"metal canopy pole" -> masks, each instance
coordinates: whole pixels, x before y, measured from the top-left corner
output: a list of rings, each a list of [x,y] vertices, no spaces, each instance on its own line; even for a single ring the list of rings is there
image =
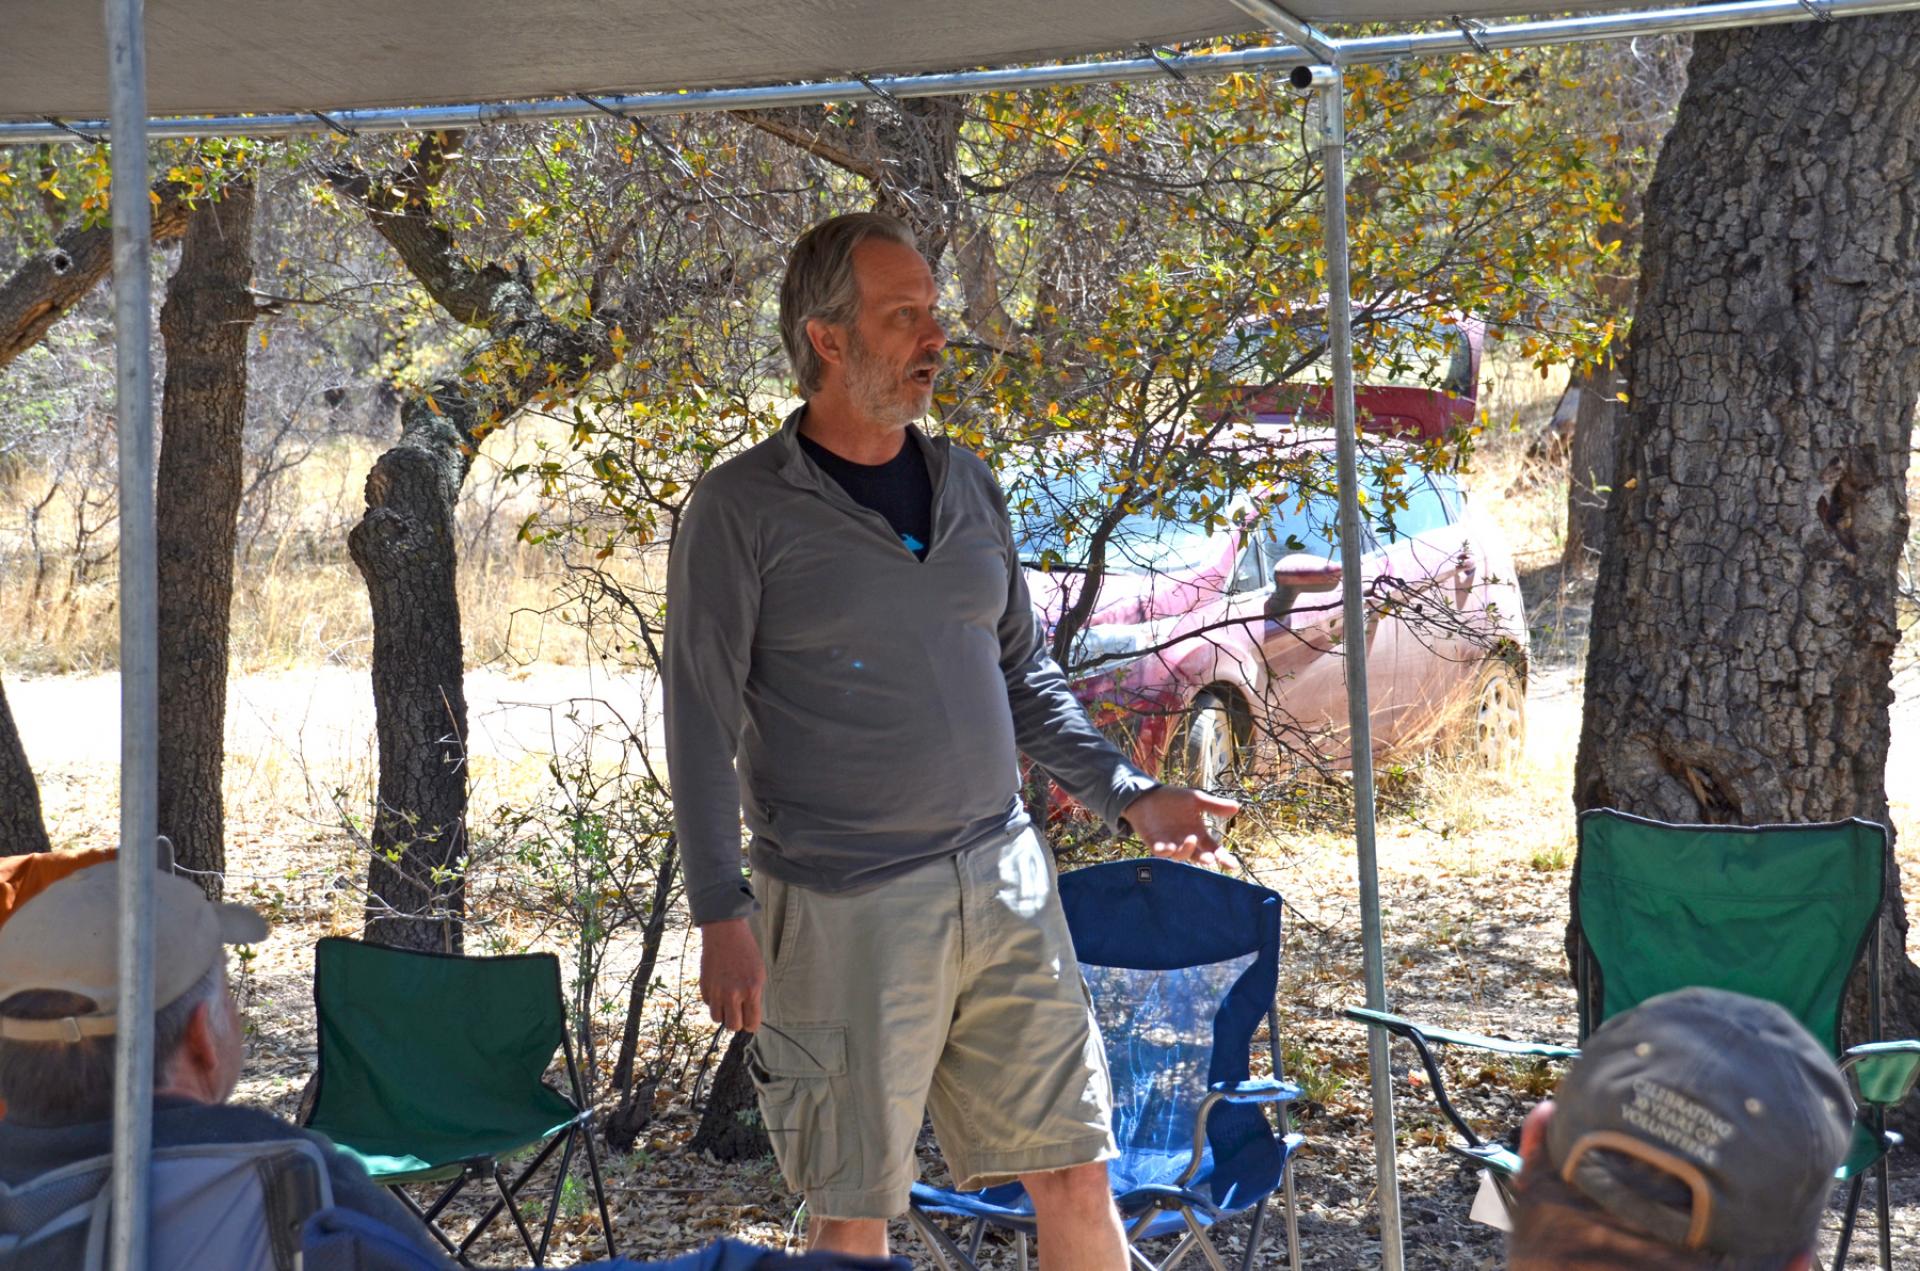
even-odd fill
[[[118,934],[119,1028],[116,1033],[112,1196],[111,1265],[115,1271],[144,1271],[148,1263],[149,1183],[153,1081],[153,901],[157,848],[157,590],[149,266],[151,214],[148,183],[143,0],[104,0],[111,94],[111,200],[118,440],[121,711],[120,919]]]
[[[1358,496],[1356,407],[1353,379],[1351,285],[1346,207],[1344,79],[1341,66],[1346,47],[1269,0],[1234,0],[1235,5],[1297,44],[1325,58],[1325,65],[1296,67],[1291,78],[1294,88],[1312,92],[1320,113],[1325,209],[1323,226],[1327,269],[1327,324],[1333,373],[1333,406],[1339,501],[1344,668],[1347,682],[1355,815],[1354,827],[1366,1006],[1377,1011],[1388,1010],[1376,844],[1375,798],[1367,660],[1368,628],[1362,574],[1362,542]],[[1389,1037],[1380,1029],[1367,1029],[1384,1271],[1403,1271],[1404,1255],[1397,1168]]]
[[[1333,370],[1333,398],[1338,476],[1345,666],[1348,694],[1355,816],[1355,837],[1366,1003],[1371,1010],[1388,1010],[1384,973],[1383,935],[1375,837],[1375,796],[1367,667],[1367,617],[1362,578],[1362,546],[1358,502],[1356,422],[1351,333],[1352,313],[1346,212],[1344,79],[1338,65],[1308,71],[1323,117],[1323,159],[1329,328]],[[1381,1029],[1368,1029],[1368,1044],[1381,1223],[1382,1266],[1387,1271],[1402,1271],[1404,1265],[1388,1038]]]

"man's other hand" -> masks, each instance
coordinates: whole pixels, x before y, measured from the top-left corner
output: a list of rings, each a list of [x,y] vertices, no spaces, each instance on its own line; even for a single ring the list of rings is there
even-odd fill
[[[1238,865],[1235,857],[1215,841],[1207,817],[1225,819],[1239,812],[1238,803],[1196,789],[1161,786],[1142,794],[1125,807],[1123,817],[1156,856],[1224,869]]]
[[[714,1021],[733,1031],[754,1032],[760,1025],[765,972],[760,950],[746,918],[710,922],[700,927],[702,944],[700,981],[702,997]]]

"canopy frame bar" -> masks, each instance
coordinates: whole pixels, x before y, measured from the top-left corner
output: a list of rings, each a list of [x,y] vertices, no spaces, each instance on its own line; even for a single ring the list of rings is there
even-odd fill
[[[1297,45],[1268,46],[1217,53],[1147,57],[907,76],[859,78],[740,88],[636,94],[593,93],[594,106],[576,95],[525,101],[346,110],[303,110],[261,115],[195,115],[154,118],[147,123],[151,138],[278,137],[348,130],[355,133],[453,129],[500,123],[527,123],[595,117],[603,107],[629,117],[1006,91],[1080,84],[1139,81],[1168,74],[1208,75],[1319,64],[1349,66],[1408,58],[1468,54],[1633,37],[1876,15],[1920,9],[1920,0],[1726,0],[1720,3],[1626,11],[1540,21],[1515,21],[1446,30],[1345,39],[1322,36],[1334,59]],[[74,144],[86,134],[108,131],[102,120],[39,119],[0,122],[0,144]]]
[[[1326,233],[1346,635],[1365,644],[1365,601],[1360,589],[1356,450],[1351,351],[1351,304],[1344,180],[1345,123],[1343,70],[1347,65],[1614,39],[1920,10],[1920,0],[1747,0],[1576,17],[1343,40],[1319,32],[1270,0],[1233,0],[1238,6],[1297,43],[1214,54],[1149,56],[1137,59],[675,93],[580,96],[526,102],[306,112],[286,115],[146,117],[143,0],[104,0],[110,66],[115,330],[119,451],[122,737],[119,962],[123,1017],[133,1025],[115,1036],[113,1271],[145,1271],[152,1105],[152,908],[157,849],[157,601],[147,167],[149,137],[284,136],[328,130],[350,135],[589,117],[601,113],[629,116],[986,92],[1289,66],[1295,86],[1315,89],[1322,116],[1327,182]],[[1347,661],[1367,1002],[1378,1010],[1385,1004],[1383,951],[1374,838],[1370,723],[1364,657]],[[1391,1077],[1380,1030],[1368,1030],[1385,1271],[1401,1271],[1403,1258],[1392,1130]],[[0,145],[96,142],[104,121],[47,119],[0,124]]]

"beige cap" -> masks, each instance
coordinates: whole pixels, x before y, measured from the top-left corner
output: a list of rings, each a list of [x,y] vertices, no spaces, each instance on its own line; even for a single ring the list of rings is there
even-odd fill
[[[84,868],[54,884],[22,906],[0,928],[0,1003],[22,991],[49,990],[85,996],[97,1002],[97,1010],[87,1016],[30,1020],[0,1016],[0,1039],[35,1042],[66,1041],[114,1033],[119,1000],[117,935],[119,904],[119,861],[115,859]],[[208,973],[222,955],[222,945],[259,943],[267,936],[267,924],[256,911],[241,905],[211,903],[194,883],[175,875],[156,873],[154,889],[154,1001],[156,1010],[171,1003]]]

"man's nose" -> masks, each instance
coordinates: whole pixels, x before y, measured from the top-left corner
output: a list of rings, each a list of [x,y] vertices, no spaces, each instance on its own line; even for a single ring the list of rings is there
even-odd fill
[[[928,352],[936,352],[943,348],[948,341],[944,328],[938,318],[929,314],[922,334],[921,343]]]

